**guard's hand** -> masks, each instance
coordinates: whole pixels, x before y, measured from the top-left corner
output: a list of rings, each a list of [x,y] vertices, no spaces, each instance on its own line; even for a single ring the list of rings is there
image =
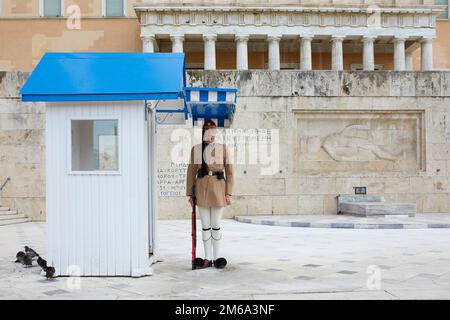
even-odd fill
[[[226,195],[225,198],[227,205],[231,205],[231,195]]]
[[[193,198],[192,196],[189,196],[189,200],[188,200],[191,206],[193,206],[194,205]]]

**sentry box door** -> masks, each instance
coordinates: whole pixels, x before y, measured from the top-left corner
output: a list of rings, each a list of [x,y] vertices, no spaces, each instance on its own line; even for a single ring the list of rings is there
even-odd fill
[[[58,275],[104,276],[140,276],[150,274],[148,247],[149,240],[148,193],[148,148],[147,123],[143,115],[144,101],[132,101],[130,102],[82,102],[48,103],[46,114],[46,155],[48,250],[49,263],[55,266]]]

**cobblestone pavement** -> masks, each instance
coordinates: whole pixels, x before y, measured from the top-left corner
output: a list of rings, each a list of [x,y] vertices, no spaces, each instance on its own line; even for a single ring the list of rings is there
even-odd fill
[[[450,229],[413,229],[395,230],[296,228],[247,224],[228,219],[223,221],[223,237],[222,254],[230,261],[226,269],[190,270],[190,220],[164,220],[159,222],[159,248],[162,261],[153,265],[155,275],[142,278],[109,277],[69,278],[59,278],[48,280],[41,276],[39,266],[27,268],[13,262],[15,253],[24,245],[30,245],[45,256],[44,236],[46,223],[27,223],[0,227],[0,299],[213,299],[445,299],[450,299]],[[199,240],[200,253],[202,248]]]

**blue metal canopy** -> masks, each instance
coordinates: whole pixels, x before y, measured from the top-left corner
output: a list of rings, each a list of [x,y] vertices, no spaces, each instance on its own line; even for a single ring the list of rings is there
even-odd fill
[[[99,101],[175,99],[183,97],[183,90],[186,84],[185,71],[185,57],[183,53],[46,53],[37,66],[20,92],[24,101]]]
[[[227,88],[209,88],[187,87],[185,89],[185,98],[186,104],[192,116],[193,124],[197,124],[199,120],[207,121],[208,120],[215,120],[218,127],[229,127],[233,120],[237,99],[237,89]]]

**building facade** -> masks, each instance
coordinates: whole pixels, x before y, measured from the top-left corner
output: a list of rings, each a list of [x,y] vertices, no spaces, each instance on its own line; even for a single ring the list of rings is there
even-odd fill
[[[0,56],[0,70],[31,71],[45,51],[173,51],[184,51],[187,56],[187,68],[194,69],[275,69],[329,70],[333,69],[358,70],[364,69],[389,70],[418,70],[429,67],[431,59],[435,69],[449,69],[450,65],[446,58],[450,52],[450,46],[445,36],[450,29],[447,0],[364,1],[348,0],[310,1],[306,0],[248,1],[185,1],[169,0],[165,1],[95,0],[2,0],[0,6],[0,38],[2,45]],[[425,50],[428,61],[421,60],[421,50]],[[405,58],[400,51],[404,46]]]
[[[236,86],[239,90],[239,101],[233,129],[255,129],[258,134],[276,134],[279,141],[279,167],[271,175],[261,175],[261,165],[238,164],[236,172],[236,194],[227,214],[336,214],[336,195],[352,193],[355,186],[367,186],[369,194],[383,194],[388,201],[417,203],[418,212],[450,212],[450,127],[447,123],[450,113],[450,42],[447,35],[450,29],[448,0],[369,1],[343,0],[214,1],[38,0],[2,0],[0,8],[0,67],[2,78],[0,101],[0,183],[7,177],[13,178],[3,192],[3,202],[37,220],[45,219],[44,150],[44,107],[39,104],[24,104],[17,101],[17,91],[45,51],[62,51],[185,52],[189,84],[195,86]],[[160,218],[187,218],[190,212],[183,193],[185,166],[172,164],[170,156],[173,145],[173,128],[162,124],[159,133],[159,154]]]

